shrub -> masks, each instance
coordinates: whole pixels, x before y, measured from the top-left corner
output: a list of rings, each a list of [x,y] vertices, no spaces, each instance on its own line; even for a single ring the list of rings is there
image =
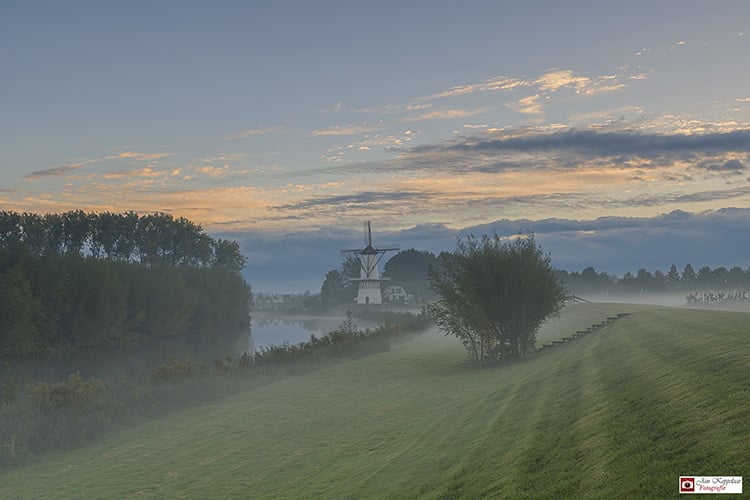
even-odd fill
[[[49,384],[42,382],[27,385],[27,392],[34,410],[47,413],[64,409],[84,413],[91,411],[100,402],[105,389],[104,384],[94,379],[86,381],[78,372],[69,376],[65,382],[54,384]]]
[[[196,374],[197,371],[190,362],[177,361],[173,358],[169,358],[168,362],[155,368],[151,372],[151,379],[156,382],[169,382],[174,383],[186,380]]]
[[[78,373],[74,373],[64,382],[53,384],[42,383],[28,384],[26,388],[31,413],[35,418],[31,419],[28,440],[28,447],[33,452],[56,447],[63,447],[82,444],[110,427],[111,406],[107,400],[107,386],[97,380],[86,380]]]

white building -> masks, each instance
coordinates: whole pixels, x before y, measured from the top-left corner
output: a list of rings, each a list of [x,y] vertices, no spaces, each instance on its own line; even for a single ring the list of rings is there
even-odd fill
[[[403,286],[399,285],[388,285],[383,292],[384,299],[389,302],[406,303],[411,303],[414,299],[413,295],[408,292]]]
[[[367,246],[363,249],[354,249],[342,250],[342,253],[352,253],[356,258],[360,265],[360,277],[351,279],[358,282],[358,293],[356,299],[356,303],[365,305],[382,303],[382,296],[381,287],[383,282],[388,280],[380,277],[378,265],[385,252],[398,250],[398,247],[390,248],[374,248],[372,245],[371,226],[368,220],[366,226]]]

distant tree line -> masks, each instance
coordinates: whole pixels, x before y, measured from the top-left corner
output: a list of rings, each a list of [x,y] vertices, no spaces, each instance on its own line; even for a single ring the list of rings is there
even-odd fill
[[[559,277],[570,291],[579,295],[594,294],[627,295],[650,293],[687,293],[697,291],[731,291],[745,289],[750,289],[750,267],[746,270],[737,266],[730,268],[722,267],[712,268],[705,266],[695,271],[691,264],[686,264],[681,273],[675,264],[666,272],[658,270],[652,272],[642,268],[634,274],[627,272],[622,277],[597,271],[591,265],[580,272],[557,271]]]
[[[194,222],[164,214],[140,215],[130,212],[124,214],[72,212],[42,215],[2,211],[0,215],[0,357],[25,355],[83,347],[140,342],[150,337],[180,335],[221,334],[247,327],[251,302],[250,288],[238,274],[245,262],[236,242],[211,238]]]

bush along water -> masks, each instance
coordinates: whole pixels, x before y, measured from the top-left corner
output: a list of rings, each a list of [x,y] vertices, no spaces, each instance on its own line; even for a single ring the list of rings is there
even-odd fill
[[[215,360],[212,364],[199,364],[171,359],[138,379],[125,379],[116,384],[107,384],[95,379],[86,379],[76,372],[60,383],[36,382],[21,388],[8,376],[0,379],[0,470],[25,463],[41,452],[52,449],[81,446],[118,426],[165,414],[173,410],[216,400],[232,392],[240,391],[285,375],[300,373],[337,360],[351,359],[389,350],[392,342],[407,339],[412,335],[424,331],[431,323],[425,314],[400,316],[398,323],[387,322],[378,328],[359,330],[348,312],[346,321],[337,329],[321,337],[311,336],[307,342],[263,348],[254,353],[245,353],[238,358],[227,357]]]

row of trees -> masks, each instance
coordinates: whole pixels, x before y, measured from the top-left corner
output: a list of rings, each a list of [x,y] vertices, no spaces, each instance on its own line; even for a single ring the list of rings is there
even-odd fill
[[[124,213],[85,213],[81,209],[60,214],[21,213],[10,211],[0,211],[0,247],[15,251],[21,250],[31,255],[68,254],[84,255],[99,259],[140,264],[150,266],[163,265],[199,267],[223,267],[239,272],[245,265],[246,259],[240,252],[238,243],[230,240],[215,239],[204,233],[200,225],[182,217],[175,219],[171,214],[159,213],[140,215],[132,211]]]
[[[234,333],[248,327],[251,304],[250,286],[238,274],[245,262],[236,242],[213,239],[203,233],[199,225],[163,214],[139,216],[131,212],[124,214],[86,214],[77,211],[64,214],[37,215],[0,212],[0,357],[24,355],[94,346],[141,342],[150,337]]]
[[[750,267],[746,270],[740,267],[733,267],[729,269],[722,267],[712,268],[705,266],[696,271],[691,264],[686,264],[681,273],[674,264],[666,273],[659,270],[652,272],[645,269],[640,269],[634,274],[627,272],[622,277],[597,271],[592,267],[588,267],[579,272],[558,271],[558,276],[572,292],[580,294],[609,292],[630,294],[647,292],[654,293],[681,292],[688,292],[700,290],[733,290],[750,288]]]

